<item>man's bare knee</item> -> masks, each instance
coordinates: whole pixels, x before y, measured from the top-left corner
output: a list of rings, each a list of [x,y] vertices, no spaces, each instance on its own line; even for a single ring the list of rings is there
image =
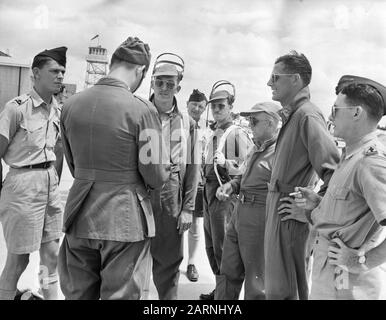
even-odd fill
[[[9,253],[8,251],[7,258],[3,273],[10,274],[21,275],[27,267],[29,262],[29,254],[17,254]]]

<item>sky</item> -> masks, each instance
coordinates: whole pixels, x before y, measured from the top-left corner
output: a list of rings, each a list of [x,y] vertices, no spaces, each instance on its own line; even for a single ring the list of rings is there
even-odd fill
[[[180,104],[184,106],[192,90],[197,88],[209,95],[213,82],[226,79],[236,86],[236,101],[233,108],[237,112],[251,108],[256,102],[271,101],[271,90],[266,84],[269,78],[276,58],[293,50],[304,53],[310,61],[313,71],[310,87],[312,100],[327,116],[335,99],[335,87],[340,77],[345,74],[364,76],[386,84],[386,0],[327,0],[323,1],[309,0],[210,0],[81,0],[51,1],[45,0],[0,0],[0,51],[8,51],[15,58],[30,64],[34,55],[43,50],[63,45],[68,47],[65,82],[77,84],[78,90],[84,89],[86,70],[86,59],[89,44],[97,44],[98,40],[90,41],[93,36],[100,34],[99,43],[108,50],[109,58],[118,45],[129,36],[136,36],[150,45],[153,65],[156,56],[164,52],[171,52],[181,55],[185,62],[184,78],[181,83],[182,88],[177,97]],[[137,94],[148,98],[150,80],[149,72]]]

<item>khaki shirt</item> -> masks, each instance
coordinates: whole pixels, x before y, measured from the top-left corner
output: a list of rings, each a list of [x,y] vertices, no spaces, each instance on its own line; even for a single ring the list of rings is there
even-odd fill
[[[258,149],[255,145],[245,161],[246,169],[242,176],[237,176],[231,181],[232,187],[235,193],[239,193],[238,190],[242,193],[248,196],[253,196],[265,206],[266,197],[268,192],[268,184],[270,180],[272,168],[272,164],[274,155],[276,139],[272,139]]]
[[[59,134],[60,126],[59,122],[60,116],[60,110],[55,98],[52,98],[51,104],[47,105],[34,89],[28,94],[22,95],[8,102],[0,111],[0,134],[8,140],[8,148],[3,158],[6,164],[14,168],[19,168],[24,166],[42,163],[56,160],[54,149]]]
[[[195,121],[187,114],[185,119],[178,107],[176,98],[174,98],[172,111],[168,113],[161,113],[159,114],[162,125],[162,136],[165,143],[167,152],[171,166],[171,176],[160,191],[156,190],[152,192],[152,200],[153,210],[158,211],[162,208],[176,218],[182,210],[193,212],[195,205],[195,200],[197,192],[197,188],[200,178],[200,150],[195,149],[200,146],[197,142],[198,136],[198,132]],[[149,99],[154,102],[154,95]],[[190,123],[184,123],[186,119]],[[189,128],[184,127],[189,125]],[[184,155],[184,148],[186,153]]]
[[[376,244],[383,240],[381,230],[385,229],[378,224],[386,218],[386,149],[378,139],[375,132],[365,136],[355,144],[347,147],[346,152],[342,156],[341,162],[331,178],[327,191],[319,205],[312,213],[311,217],[320,239],[316,247],[315,271],[319,274],[327,273],[334,274],[335,270],[326,263],[327,259],[326,248],[321,247],[324,241],[326,247],[329,241],[334,238],[340,238],[349,248],[368,250]],[[358,286],[361,288],[361,296],[354,296],[354,298],[369,298],[377,299],[378,287],[382,280],[386,278],[385,269],[382,273],[383,278],[379,278],[379,266],[359,276],[350,275],[350,288]],[[322,284],[323,288],[329,284]],[[335,291],[331,291],[333,295]]]

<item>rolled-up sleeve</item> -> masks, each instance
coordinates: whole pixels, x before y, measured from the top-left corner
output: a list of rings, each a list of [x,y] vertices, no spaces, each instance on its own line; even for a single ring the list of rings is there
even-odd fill
[[[18,111],[16,106],[11,103],[7,103],[0,111],[0,134],[4,137],[10,142],[10,141],[15,134],[17,130],[19,124],[18,121]]]

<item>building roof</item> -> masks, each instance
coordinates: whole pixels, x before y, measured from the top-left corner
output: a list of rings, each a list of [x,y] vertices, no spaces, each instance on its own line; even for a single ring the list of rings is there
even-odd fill
[[[1,51],[0,52],[0,56],[10,57],[11,56]]]
[[[21,67],[30,68],[30,63],[26,62],[28,61],[23,61],[15,59],[15,58],[7,56],[1,56],[0,54],[0,65],[13,66],[17,67]]]

